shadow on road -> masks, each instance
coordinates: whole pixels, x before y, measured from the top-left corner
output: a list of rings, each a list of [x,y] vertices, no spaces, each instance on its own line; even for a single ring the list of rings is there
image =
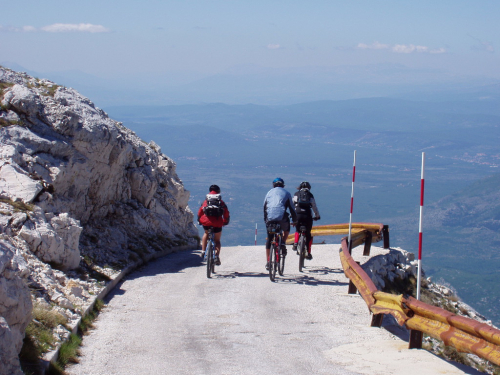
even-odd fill
[[[314,286],[327,285],[336,286],[349,285],[345,282],[340,282],[337,280],[318,279],[312,276],[306,274],[288,275],[286,274],[282,277],[276,277],[276,282],[281,283],[279,282],[285,283],[302,284]]]
[[[107,303],[116,295],[122,295],[126,292],[121,287],[126,280],[134,280],[134,279],[168,273],[179,273],[188,268],[197,267],[203,264],[200,250],[187,250],[185,251],[175,252],[142,265],[132,272],[124,277],[110,293],[105,297],[104,302]]]
[[[216,273],[212,275],[212,278],[226,278],[226,279],[230,278],[247,277],[251,277],[255,278],[260,277],[269,277],[269,273],[251,272],[229,272],[225,271],[217,272],[217,270],[216,269]]]
[[[203,261],[200,250],[188,250],[174,253],[165,256],[141,266],[135,271],[125,278],[129,280],[146,276],[151,276],[168,273],[179,273],[186,269],[202,265]]]
[[[313,276],[321,275],[325,276],[329,274],[343,272],[342,270],[338,270],[325,267],[308,268],[305,273],[299,274],[297,269],[297,275],[292,275],[285,272],[284,276],[276,275],[276,282],[281,283],[303,284],[315,286],[324,285],[336,285],[334,286],[348,285],[348,282],[340,282],[336,280],[331,280],[319,279]],[[241,277],[264,278],[269,278],[268,272],[235,272],[222,271],[214,273],[211,278],[218,279],[232,279]]]

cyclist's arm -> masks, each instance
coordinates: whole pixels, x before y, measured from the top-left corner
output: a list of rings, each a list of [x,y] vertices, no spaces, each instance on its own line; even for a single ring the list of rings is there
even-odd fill
[[[266,199],[265,199],[263,208],[264,212],[264,221],[267,222],[267,199]],[[267,196],[265,197],[267,198]]]
[[[319,218],[320,216],[319,211],[316,204],[314,197],[311,197],[310,201],[313,212],[314,212],[315,218]]]
[[[222,200],[222,206],[224,210],[223,217],[224,225],[228,225],[230,220],[230,214],[226,204]]]
[[[289,210],[292,217],[292,221],[294,224],[297,220],[297,217],[293,201],[291,196],[290,194],[285,204],[285,212],[286,210],[287,206]]]

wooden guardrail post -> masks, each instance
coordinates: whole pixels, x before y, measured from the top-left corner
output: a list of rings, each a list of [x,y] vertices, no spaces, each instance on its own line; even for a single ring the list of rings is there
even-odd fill
[[[357,292],[357,288],[354,283],[350,280],[349,283],[348,290],[348,294],[356,294]]]
[[[373,235],[371,231],[367,230],[366,232],[365,230],[365,240],[363,256],[369,256],[370,254],[371,247]]]
[[[379,314],[373,314],[372,316],[371,327],[379,327],[379,329],[382,325],[383,320],[384,316],[385,315],[381,313]]]
[[[422,348],[423,334],[421,331],[414,330],[410,330],[409,349],[420,349]]]
[[[353,280],[349,280],[348,293],[349,294],[356,294],[357,292],[357,288],[353,282],[351,281]],[[359,262],[355,262],[359,265],[361,263]]]
[[[388,225],[384,225],[383,228],[382,233],[383,231],[383,237],[384,249],[386,249],[390,248],[389,233],[389,227]]]

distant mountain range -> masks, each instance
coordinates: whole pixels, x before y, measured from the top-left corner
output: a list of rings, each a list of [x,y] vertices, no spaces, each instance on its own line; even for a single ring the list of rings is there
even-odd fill
[[[432,275],[449,283],[457,290],[460,297],[494,321],[499,326],[500,319],[500,260],[500,175],[498,173],[477,181],[460,190],[424,207],[423,266],[428,275]],[[416,250],[414,233],[406,231],[400,233],[401,241],[407,243],[405,249]],[[400,218],[400,227],[418,227],[416,216]]]
[[[2,65],[18,71],[25,71],[31,75],[41,78],[48,78],[60,84],[74,88],[91,98],[100,107],[108,107],[114,105],[171,105],[211,103],[279,105],[294,104],[319,100],[341,100],[374,97],[384,97],[403,98],[415,100],[459,100],[500,99],[500,81],[478,76],[459,77],[442,70],[430,69],[416,69],[399,64],[382,63],[369,65],[324,67],[312,66],[285,68],[272,68],[253,65],[236,66],[212,75],[205,75],[193,72],[171,72],[163,74],[149,74],[139,69],[134,75],[99,77],[78,71],[44,72],[35,72],[12,62],[3,62]]]

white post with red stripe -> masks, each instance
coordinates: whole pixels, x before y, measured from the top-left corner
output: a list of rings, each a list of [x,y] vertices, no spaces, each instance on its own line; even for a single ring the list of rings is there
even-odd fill
[[[353,168],[352,181],[351,201],[350,212],[349,229],[348,242],[349,254],[351,251],[351,239],[352,225],[353,205],[354,187],[355,179],[356,159],[356,151],[355,149],[354,154]]]
[[[425,158],[425,152],[423,152],[422,155],[421,178],[421,185],[420,204],[420,208],[419,231],[419,237],[418,260],[418,266],[417,289],[417,300],[420,300],[421,278],[422,270],[421,264],[422,252],[422,242],[423,238],[422,231],[423,213],[424,199],[424,180]]]
[[[257,224],[256,222],[255,229],[255,247],[257,244]]]

